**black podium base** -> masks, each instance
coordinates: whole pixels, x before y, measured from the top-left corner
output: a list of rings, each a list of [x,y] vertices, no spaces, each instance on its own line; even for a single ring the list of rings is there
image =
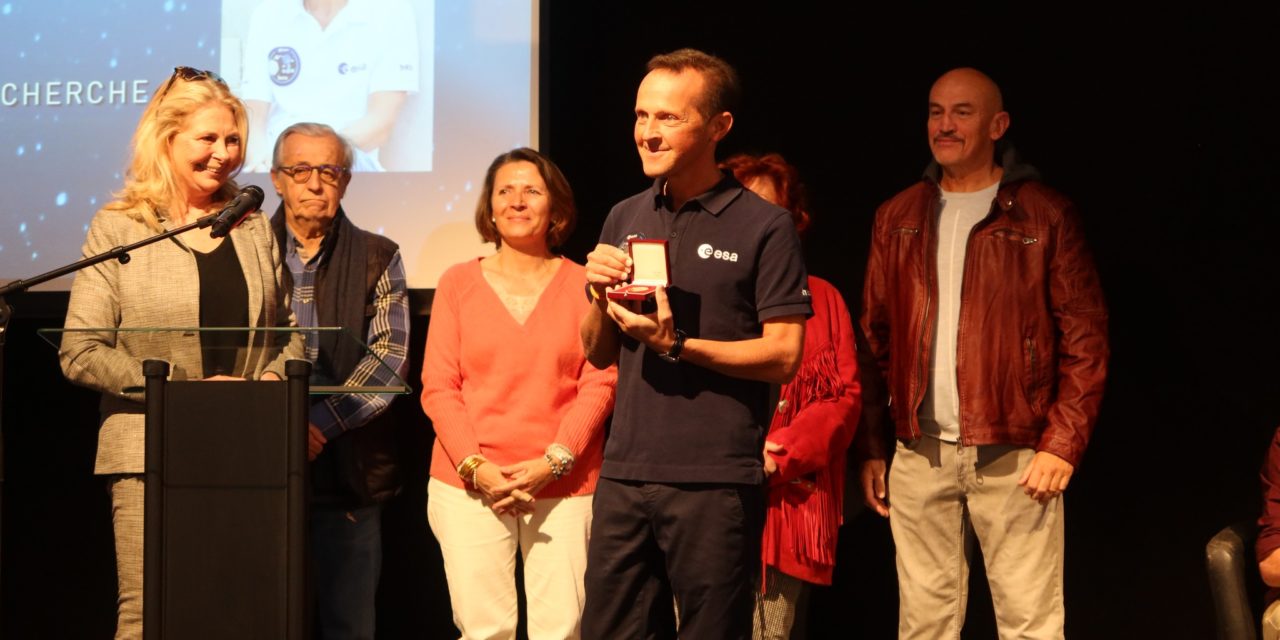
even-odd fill
[[[289,382],[165,382],[163,375],[148,375],[147,404],[147,468],[144,591],[144,638],[222,639],[226,638],[301,639],[306,637],[306,451],[307,374],[295,376],[291,367]]]

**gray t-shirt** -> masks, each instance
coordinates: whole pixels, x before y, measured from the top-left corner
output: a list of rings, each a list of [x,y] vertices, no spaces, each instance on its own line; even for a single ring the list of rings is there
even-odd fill
[[[989,214],[999,186],[998,182],[982,190],[973,192],[941,192],[942,208],[939,221],[936,262],[938,287],[937,314],[931,359],[932,365],[931,382],[920,408],[920,426],[923,433],[950,442],[959,441],[960,433],[956,360],[958,323],[960,312],[966,250],[970,231]]]

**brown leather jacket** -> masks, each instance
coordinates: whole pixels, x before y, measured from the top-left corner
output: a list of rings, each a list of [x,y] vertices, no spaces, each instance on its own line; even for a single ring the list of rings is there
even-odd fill
[[[1011,155],[990,213],[972,230],[967,243],[957,341],[957,377],[962,445],[1011,444],[1050,452],[1077,466],[1096,421],[1104,385],[1108,358],[1107,311],[1100,283],[1074,207],[1066,198],[1037,181],[1033,168],[1013,164]],[[888,381],[890,413],[900,440],[913,440],[922,436],[917,415],[928,386],[937,307],[936,243],[940,207],[937,166],[933,164],[923,180],[885,202],[877,212],[865,284],[861,322],[873,356]],[[885,430],[872,427],[859,447],[862,457],[887,458]]]

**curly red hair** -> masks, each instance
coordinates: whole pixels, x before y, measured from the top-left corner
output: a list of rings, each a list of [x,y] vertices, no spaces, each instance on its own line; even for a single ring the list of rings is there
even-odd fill
[[[802,232],[808,228],[811,219],[805,189],[799,178],[798,170],[777,153],[770,153],[762,155],[736,154],[719,163],[721,168],[730,170],[739,181],[745,185],[761,179],[771,180],[780,200],[777,204],[788,210],[792,215],[797,231]]]

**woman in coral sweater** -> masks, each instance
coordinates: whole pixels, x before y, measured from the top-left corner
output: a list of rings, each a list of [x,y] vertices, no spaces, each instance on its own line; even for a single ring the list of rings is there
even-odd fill
[[[766,438],[764,465],[768,480],[768,503],[762,545],[765,586],[757,598],[753,636],[758,639],[789,638],[801,595],[809,583],[831,585],[842,510],[846,452],[853,438],[860,414],[860,392],[853,327],[844,299],[830,283],[810,275],[808,281],[814,313],[806,322],[804,353],[800,369],[795,378],[781,389],[779,403]],[[762,156],[735,155],[723,163],[750,191],[790,211],[801,233],[809,224],[809,216],[797,170],[776,153]]]
[[[440,278],[434,299],[424,360],[422,403],[436,430],[428,490],[428,520],[441,546],[455,623],[464,638],[515,638],[517,623],[516,552],[523,556],[529,638],[577,638],[584,597],[583,578],[591,519],[591,501],[602,458],[603,426],[613,407],[617,370],[596,370],[585,362],[577,328],[589,305],[582,289],[584,268],[551,251],[569,237],[576,215],[568,181],[551,161],[532,149],[522,148],[501,155],[490,165],[474,221],[483,240],[497,243],[496,254],[453,266]]]

